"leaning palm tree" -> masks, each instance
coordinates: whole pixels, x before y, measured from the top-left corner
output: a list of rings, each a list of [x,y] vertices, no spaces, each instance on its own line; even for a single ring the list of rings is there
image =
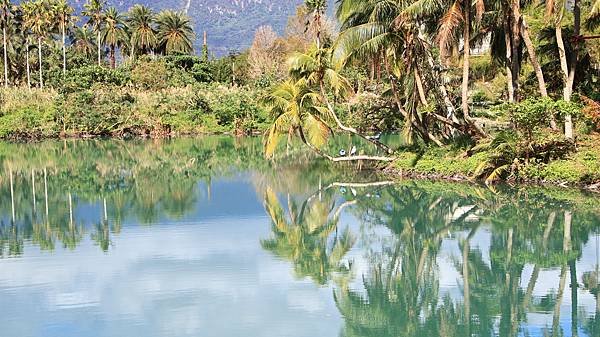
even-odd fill
[[[341,67],[333,63],[332,56],[332,51],[327,48],[319,48],[318,44],[304,53],[299,52],[292,55],[288,60],[290,75],[296,80],[305,79],[309,85],[317,87],[321,95],[321,99],[326,106],[329,113],[329,117],[333,119],[337,127],[344,131],[358,136],[374,144],[389,153],[394,152],[382,143],[375,139],[364,135],[354,128],[346,126],[340,120],[332,104],[328,98],[327,89],[330,89],[334,93],[335,97],[342,97],[352,92],[352,87],[350,82],[340,73]]]
[[[324,145],[331,134],[331,129],[323,119],[322,110],[318,105],[319,99],[319,95],[312,92],[306,80],[302,79],[297,81],[289,80],[278,85],[264,100],[264,105],[274,118],[274,122],[265,134],[265,157],[272,158],[283,134],[288,134],[288,144],[293,136],[298,136],[302,142],[318,153],[321,153],[320,147]]]
[[[93,31],[86,27],[76,27],[73,32],[73,39],[72,43],[76,52],[87,57],[92,57],[94,53],[96,45],[95,39],[95,35]]]
[[[84,6],[84,10],[81,14],[88,17],[87,25],[91,26],[93,31],[96,33],[97,55],[98,61],[98,65],[101,65],[102,61],[102,57],[101,30],[104,20],[104,12],[105,0],[89,0]]]
[[[193,52],[193,41],[195,36],[192,24],[189,17],[183,13],[171,10],[165,10],[160,12],[157,18],[157,27],[159,44],[162,50],[165,54],[182,53],[189,53]]]
[[[48,28],[50,27],[51,21],[49,4],[47,1],[39,0],[25,2],[22,6],[24,19],[24,26],[32,32],[37,39],[38,45],[39,77],[39,87],[43,89],[43,67],[42,48],[42,44],[48,33]]]
[[[155,48],[158,41],[155,27],[156,17],[153,11],[148,7],[141,5],[136,5],[129,10],[127,22],[129,27],[131,36],[130,40],[131,48],[131,55],[135,57],[136,51],[138,51],[143,54],[147,53]]]
[[[62,46],[63,68],[63,76],[65,76],[67,67],[66,46],[66,39],[67,31],[68,27],[72,24],[73,19],[72,14],[73,16],[74,9],[68,4],[66,0],[55,0],[52,6],[52,10],[59,28],[62,38]]]
[[[0,0],[0,26],[2,27],[3,41],[3,49],[4,63],[3,61],[4,69],[4,86],[8,88],[8,63],[7,32],[9,21],[12,15],[12,5],[10,0]]]
[[[109,56],[111,68],[116,68],[116,60],[115,56],[117,47],[120,47],[127,42],[127,29],[125,25],[125,20],[122,14],[117,11],[113,6],[104,13],[104,24],[101,30],[101,42],[109,47]]]

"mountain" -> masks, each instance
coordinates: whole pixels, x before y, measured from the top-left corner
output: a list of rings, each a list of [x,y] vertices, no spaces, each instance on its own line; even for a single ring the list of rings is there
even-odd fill
[[[216,55],[222,55],[235,51],[240,51],[250,46],[257,28],[263,25],[270,25],[279,33],[283,32],[290,16],[294,15],[297,7],[302,4],[305,0],[153,0],[108,0],[108,6],[114,6],[120,10],[125,11],[135,4],[143,4],[156,10],[173,9],[186,11],[193,21],[197,35],[196,46],[198,51],[201,44],[202,32],[207,31],[210,50]],[[82,7],[86,0],[72,0],[71,2],[79,11]],[[332,6],[334,0],[330,0]]]

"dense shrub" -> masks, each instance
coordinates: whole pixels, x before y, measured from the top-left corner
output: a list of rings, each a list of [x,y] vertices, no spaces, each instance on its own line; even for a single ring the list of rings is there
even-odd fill
[[[116,69],[112,69],[95,65],[89,65],[67,71],[66,76],[58,83],[54,85],[64,92],[73,92],[90,89],[93,85],[98,84],[113,86],[123,86],[129,84],[131,81],[131,76],[129,70],[123,67]]]

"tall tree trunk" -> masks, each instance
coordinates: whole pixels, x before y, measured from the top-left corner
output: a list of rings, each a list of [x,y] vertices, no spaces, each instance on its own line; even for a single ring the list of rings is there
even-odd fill
[[[577,279],[576,262],[574,259],[569,262],[571,285],[570,283],[571,291],[571,327],[572,337],[577,337],[578,335],[578,291],[578,287],[579,287]]]
[[[6,27],[3,27],[3,39],[4,67],[4,86],[8,88],[8,63],[7,44],[7,36]]]
[[[565,84],[564,89],[564,101],[570,101],[572,95],[574,83],[575,74],[577,66],[578,58],[578,42],[574,42],[572,53],[570,57],[570,61],[568,73]],[[580,13],[579,2],[578,0],[574,0],[573,15],[574,13],[574,24],[573,33],[576,38],[580,35]],[[573,139],[574,135],[572,117],[570,113],[565,116],[565,136],[569,139]]]
[[[529,32],[529,28],[526,22],[524,16],[521,19],[521,35],[525,44],[530,61],[534,69],[538,83],[540,94],[544,98],[548,97],[547,89],[545,80],[544,75],[539,62],[535,48],[531,40]],[[556,121],[553,115],[550,116],[550,124],[552,129],[555,130],[557,129]]]
[[[112,69],[115,69],[116,67],[115,51],[115,47],[116,46],[112,45],[110,47],[110,64]]]
[[[40,37],[38,37],[38,48],[39,68],[39,87],[42,88],[44,87],[43,80],[43,71],[42,52],[42,38]]]
[[[63,77],[67,76],[66,75],[66,51],[66,37],[65,24],[63,23],[61,28],[62,32],[62,46],[63,66]]]
[[[27,37],[26,42],[26,66],[27,78],[28,88],[31,89],[31,77],[30,60],[29,41],[29,37]]]
[[[542,97],[548,97],[548,95],[544,75],[538,60],[536,51],[529,34],[529,28],[526,22],[524,16],[521,19],[521,35],[525,44],[530,61],[534,69],[538,83],[540,93]]]
[[[565,84],[563,94],[563,100],[569,101],[571,96],[571,92],[567,88],[566,84],[568,81],[569,71],[567,61],[567,57],[563,38],[562,33],[562,19],[564,15],[564,10],[565,9],[561,8],[558,14],[555,24],[555,32],[561,69],[563,74],[563,79]],[[572,118],[570,114],[565,117],[565,127],[564,131],[566,139],[573,139],[573,131]]]
[[[461,97],[462,101],[462,106],[463,114],[466,120],[470,119],[469,118],[469,109],[468,100],[469,84],[470,50],[470,1],[463,1],[464,9],[464,27],[463,38],[464,42],[463,61],[462,93]]]
[[[511,64],[512,62],[512,43],[510,27],[510,23],[508,19],[503,21],[503,26],[505,42],[506,56],[506,64],[507,84],[508,96],[510,104],[515,102],[513,80],[513,76]]]
[[[511,29],[511,49],[511,67],[513,86],[514,92],[514,96],[515,101],[519,101],[519,86],[520,64],[519,56],[520,38],[521,15],[520,10],[520,0],[511,0],[511,12],[512,16]]]
[[[101,34],[99,30],[98,29],[97,36],[97,50],[98,66],[101,66],[102,61],[101,48]]]

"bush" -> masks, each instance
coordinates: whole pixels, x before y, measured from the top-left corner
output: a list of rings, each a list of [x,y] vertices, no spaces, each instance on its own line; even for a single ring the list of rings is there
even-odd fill
[[[129,84],[131,81],[131,77],[129,71],[124,68],[112,69],[95,65],[89,65],[67,71],[65,78],[58,84],[59,91],[66,93],[87,90],[96,84],[102,84],[112,86],[123,86]]]

